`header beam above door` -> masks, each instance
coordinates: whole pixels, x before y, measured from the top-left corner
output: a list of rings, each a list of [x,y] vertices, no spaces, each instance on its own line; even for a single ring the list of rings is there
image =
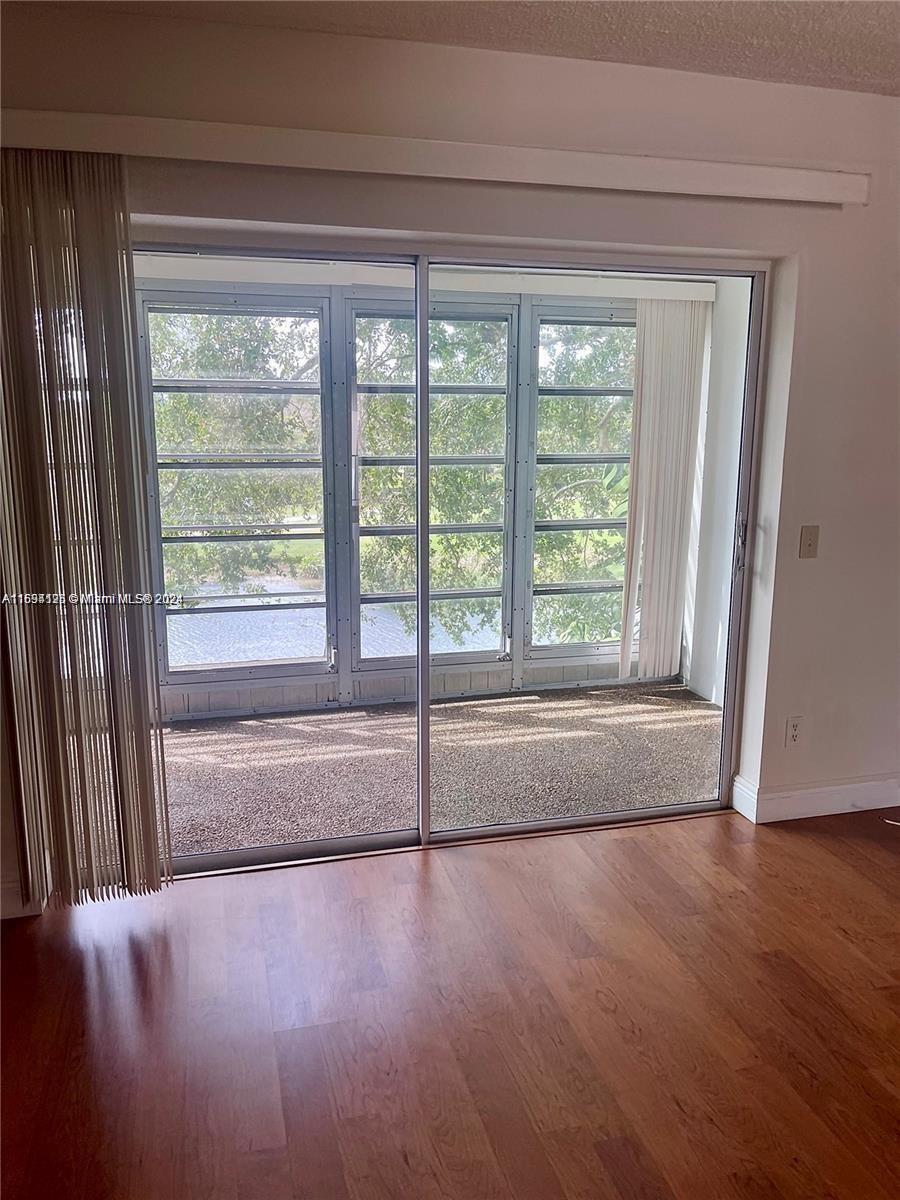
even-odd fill
[[[13,109],[4,111],[5,145],[301,168],[328,171],[527,184],[557,187],[839,205],[866,205],[871,177],[867,173],[773,164],[686,159],[525,146],[498,145],[328,131],[100,113],[74,113]]]

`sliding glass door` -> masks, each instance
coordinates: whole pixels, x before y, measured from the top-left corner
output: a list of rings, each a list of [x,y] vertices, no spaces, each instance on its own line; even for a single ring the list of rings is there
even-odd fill
[[[502,589],[489,659],[448,658],[433,641],[431,649],[431,814],[433,834],[590,816],[621,807],[621,756],[615,754],[613,722],[586,684],[618,679],[632,444],[636,306],[630,298],[604,296],[602,279],[564,274],[436,266],[431,269],[430,386],[432,415],[438,406],[448,338],[441,311],[454,293],[472,306],[508,305],[509,331],[501,341],[494,333],[497,403],[492,411],[496,450],[504,449],[494,468],[505,481],[501,510],[499,480],[495,491],[503,532],[492,533],[503,553]],[[452,367],[471,386],[483,364],[484,343],[454,324]],[[431,560],[431,614],[439,613],[444,561],[433,538]],[[432,469],[441,461],[443,428],[432,419],[429,438]],[[457,419],[466,433],[482,413],[459,409]],[[482,496],[479,476],[466,479],[466,496]],[[431,497],[432,529],[441,518],[440,497]]]
[[[249,258],[189,259],[139,255],[148,439],[154,457],[150,485],[157,552],[158,662],[166,728],[165,746],[174,849],[182,868],[412,843],[417,839],[416,740],[416,484],[414,405],[415,379],[414,274],[411,267],[325,263],[274,264]]]
[[[747,346],[739,331],[751,297],[748,280],[639,279],[588,271],[148,254],[139,258],[159,590],[159,652],[176,851],[195,866],[204,854],[287,858],[500,830],[591,822],[620,814],[711,805],[718,800],[730,600],[739,582],[727,512],[737,495]]]

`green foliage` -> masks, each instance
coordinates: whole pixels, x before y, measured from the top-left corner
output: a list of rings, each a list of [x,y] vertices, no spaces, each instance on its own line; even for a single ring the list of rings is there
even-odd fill
[[[538,399],[537,454],[627,454],[631,452],[632,396],[604,397],[588,396],[541,395]]]
[[[415,325],[413,320],[404,318],[372,317],[357,317],[355,324],[355,358],[356,378],[357,384],[378,384],[411,385],[415,383],[416,362],[415,345]]]
[[[621,519],[627,514],[629,485],[629,467],[625,464],[568,465],[550,464],[538,464],[536,471],[535,506],[535,520]]]
[[[634,374],[635,328],[631,326],[607,326],[600,329],[588,324],[542,322],[539,341],[539,387],[554,387],[633,388]]]
[[[186,543],[167,543],[163,552],[166,590],[192,597],[226,594],[260,597],[269,592],[320,591],[324,588],[323,543],[319,541],[221,540],[222,531],[276,533],[283,527],[323,523],[322,473],[320,468],[159,468],[161,522],[166,532],[209,530],[209,537]],[[316,317],[153,312],[149,315],[153,378],[317,381],[319,376],[319,337]],[[321,453],[320,397],[300,394],[166,392],[155,395],[155,427],[159,458],[289,456]]]
[[[264,394],[241,394],[179,393],[170,392],[155,394],[155,418],[158,455],[175,458],[185,455],[232,456],[316,455],[321,452],[320,400],[318,396],[287,395],[282,393]]]
[[[432,525],[501,523],[503,519],[504,499],[504,479],[502,466],[441,466],[433,466],[430,471],[430,516]],[[416,524],[416,472],[413,466],[386,466],[363,466],[360,470],[360,521],[363,526]]]
[[[532,624],[532,640],[535,645],[576,644],[618,639],[621,634],[621,595],[617,592],[576,595],[538,595],[534,597]]]
[[[323,517],[322,476],[320,467],[177,467],[159,468],[161,519],[165,529],[171,531],[194,528],[238,532],[276,532],[283,526],[321,525]]]
[[[597,583],[618,581],[624,579],[625,543],[624,530],[556,530],[552,531],[536,531],[534,537],[534,580],[535,584]]]
[[[430,398],[429,426],[431,455],[435,457],[447,455],[479,455],[504,456],[506,434],[506,396],[493,394],[444,394],[432,392]],[[359,453],[372,457],[411,456],[415,454],[415,402],[412,394],[383,394],[361,394],[358,399],[359,427]]]
[[[315,314],[290,316],[230,313],[152,312],[149,318],[152,362],[154,378],[170,379],[286,380],[313,383],[319,380],[319,323]]]
[[[499,533],[430,534],[430,564],[431,586],[433,590],[500,588],[502,580],[503,535]],[[385,536],[360,536],[360,588],[364,595],[394,592],[414,593],[416,581],[416,560],[415,537],[410,534]]]

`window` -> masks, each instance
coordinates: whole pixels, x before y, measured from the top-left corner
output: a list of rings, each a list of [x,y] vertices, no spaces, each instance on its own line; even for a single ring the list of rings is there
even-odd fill
[[[338,673],[342,700],[353,697],[358,673],[410,665],[416,654],[416,518],[415,324],[407,287],[305,286],[293,295],[217,292],[150,287],[144,297],[152,417],[155,441],[158,590],[184,597],[166,610],[161,652],[165,677],[193,678]],[[635,341],[633,306],[554,308],[530,295],[449,298],[446,291],[433,299],[429,325],[431,654],[447,666],[588,653],[619,638],[629,498]],[[335,310],[342,314],[345,337],[336,345],[328,321]],[[524,312],[533,330],[520,354],[519,321]]]
[[[433,654],[500,652],[503,645],[504,591],[507,579],[505,545],[507,415],[509,383],[508,319],[446,315],[430,321],[430,497],[431,649]],[[354,328],[356,442],[357,446],[355,486],[359,517],[358,560],[360,655],[364,660],[415,654],[416,514],[414,328],[412,318],[358,313]]]
[[[621,628],[622,587],[625,565],[625,531],[628,512],[635,341],[634,325],[584,319],[537,318],[537,377],[530,629],[530,645],[537,647],[593,644],[618,641]]]
[[[166,610],[165,639],[169,671],[203,670],[263,663],[323,661],[327,653],[327,579],[320,352],[321,312],[248,309],[239,312],[165,307],[150,310],[148,320],[163,591],[184,597],[182,603]]]

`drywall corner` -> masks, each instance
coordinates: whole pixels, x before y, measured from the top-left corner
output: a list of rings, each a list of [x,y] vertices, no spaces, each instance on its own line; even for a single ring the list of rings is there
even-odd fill
[[[760,366],[760,383],[754,456],[754,488],[751,497],[751,520],[748,532],[748,599],[745,641],[741,666],[742,696],[737,716],[739,743],[738,775],[754,787],[759,787],[761,769],[765,710],[769,673],[779,517],[781,505],[782,480],[801,263],[797,255],[777,260],[770,274],[765,314],[765,338]]]

